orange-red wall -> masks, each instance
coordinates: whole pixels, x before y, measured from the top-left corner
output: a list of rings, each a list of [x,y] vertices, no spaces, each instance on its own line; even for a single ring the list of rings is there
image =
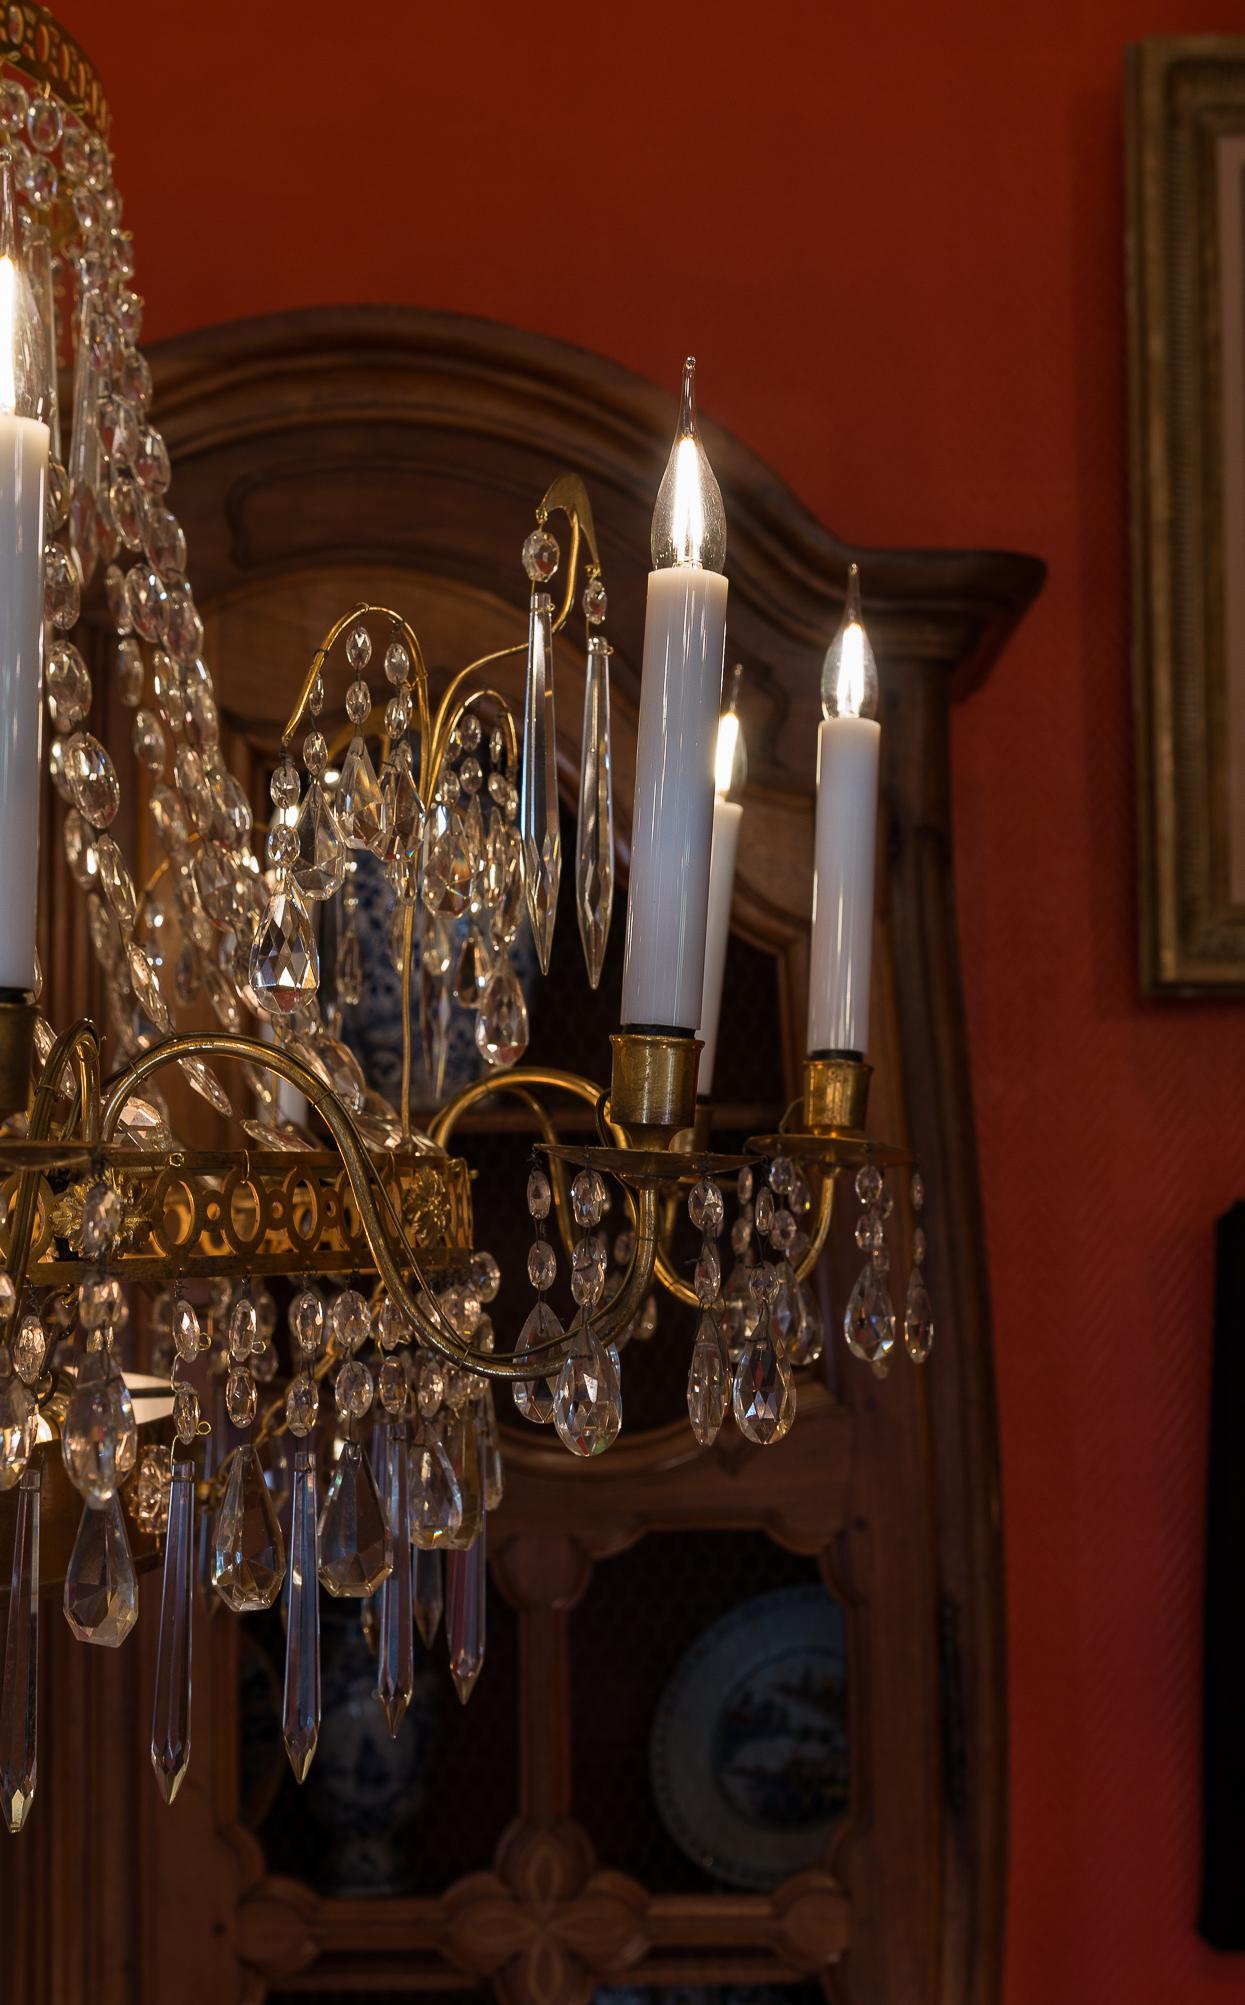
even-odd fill
[[[999,1353],[1009,1588],[1013,1785],[1007,2005],[1151,2005],[1245,1997],[1245,1962],[1213,1958],[1193,1935],[1198,1863],[1198,1675],[1212,1218],[1245,1187],[1245,1009],[1138,1001],[1130,709],[1121,169],[1123,45],[1145,33],[1245,29],[1245,6],[1217,0],[983,0],[938,6],[677,1],[568,10],[532,4],[184,6],[63,0],[68,21],[105,71],[151,336],[235,316],[325,301],[399,300],[478,313],[572,339],[674,386],[679,358],[697,352],[705,409],[749,440],[826,522],[853,541],[1013,545],[1049,560],[1049,588],[987,687],[958,719],[955,746],[961,918]],[[229,15],[250,21],[250,45],[227,42]]]

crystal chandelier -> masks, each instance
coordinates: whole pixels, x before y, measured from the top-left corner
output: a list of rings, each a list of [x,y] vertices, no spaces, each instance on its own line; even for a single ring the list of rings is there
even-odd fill
[[[486,1524],[505,1482],[495,1393],[582,1458],[607,1451],[622,1427],[622,1356],[660,1291],[687,1308],[689,1424],[706,1447],[728,1420],[759,1447],[782,1440],[823,1337],[809,1278],[825,1247],[839,1175],[855,1188],[862,1266],[843,1316],[846,1343],[881,1376],[898,1349],[921,1362],[934,1340],[921,1230],[899,1311],[889,1289],[887,1170],[909,1158],[864,1136],[878,755],[877,680],[854,567],[823,675],[806,1081],[781,1128],[731,1157],[710,1150],[708,1112],[744,777],[737,680],[723,714],[726,515],[697,427],[693,362],[685,364],[678,428],[654,507],[620,1017],[609,1085],[523,1062],[529,1022],[513,949],[525,922],[547,973],[561,873],[552,637],[575,616],[585,620],[586,680],[574,874],[581,945],[594,989],[601,976],[615,890],[607,600],[591,508],[581,480],[564,474],[540,498],[521,556],[529,588],[522,720],[490,684],[488,656],[433,691],[415,630],[399,611],[363,603],[337,621],[310,662],[282,737],[266,826],[221,754],[216,701],[139,337],[142,310],[107,147],[107,108],[88,62],[46,12],[10,6],[0,89],[0,833],[8,876],[0,927],[0,1328],[0,1491],[17,1491],[0,1700],[0,1808],[11,1831],[24,1825],[36,1784],[40,1499],[44,1482],[68,1480],[83,1501],[63,1612],[82,1641],[119,1646],[137,1620],[136,1535],[163,1551],[152,1757],[161,1792],[172,1802],[191,1756],[191,1624],[200,1591],[241,1613],[282,1605],[287,1639],[282,1732],[296,1776],[307,1776],[320,1730],[319,1591],[359,1601],[377,1660],[377,1695],[396,1734],[413,1690],[417,1629],[430,1644],[444,1614],[452,1678],[465,1701],[484,1662]],[[468,1168],[449,1146],[462,1114],[501,1089],[522,1094],[542,1138],[526,1184],[533,1304],[518,1330],[493,1330],[499,1266],[475,1241]],[[42,1013],[36,946],[36,842],[45,706],[49,779],[65,803],[62,837],[108,992],[107,1037],[83,1020],[57,1036]],[[121,789],[112,752],[91,730],[92,678],[72,635],[88,590],[108,610],[115,678],[163,861],[141,884],[113,836]],[[386,1100],[348,1041],[365,982],[356,888],[365,872],[385,887],[401,993],[402,1087]],[[171,1070],[239,1132],[236,1147],[212,1152],[173,1132],[159,1077]],[[445,1059],[455,1010],[470,1014],[483,1076],[447,1096]],[[569,1096],[592,1109],[592,1144],[559,1142],[555,1111]],[[688,1281],[671,1251],[679,1199],[700,1246]],[[238,1444],[227,1451],[200,1404],[206,1366]],[[205,999],[220,1027],[179,1031],[177,1013]],[[416,1119],[415,1066],[434,1086],[433,1112]],[[153,1371],[132,1365],[140,1324]],[[553,1302],[565,1266],[570,1304]]]

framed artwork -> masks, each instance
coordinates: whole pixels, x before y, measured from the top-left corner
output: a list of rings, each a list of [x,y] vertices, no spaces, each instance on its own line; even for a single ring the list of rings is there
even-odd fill
[[[1128,303],[1131,367],[1133,630],[1138,789],[1142,982],[1151,994],[1245,991],[1245,38],[1149,38],[1127,52]]]

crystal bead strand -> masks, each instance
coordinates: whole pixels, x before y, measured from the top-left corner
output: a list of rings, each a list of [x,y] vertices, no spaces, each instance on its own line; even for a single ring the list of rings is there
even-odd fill
[[[28,1464],[20,1475],[0,1699],[0,1811],[10,1832],[20,1832],[30,1809],[37,1781],[37,1749],[41,1472],[37,1464]]]
[[[165,1547],[150,1756],[165,1803],[173,1803],[188,1767],[191,1745],[191,1662],[194,1586],[194,1463],[185,1455],[173,1460]]]
[[[318,1524],[314,1449],[301,1446],[294,1451],[289,1579],[282,1721],[283,1741],[297,1782],[305,1781],[317,1746],[321,1715]]]
[[[547,1236],[547,1222],[553,1202],[550,1180],[543,1169],[534,1165],[528,1178],[526,1198],[536,1235],[527,1255],[527,1274],[538,1299],[522,1325],[515,1356],[522,1361],[548,1345],[559,1344],[565,1336],[560,1321],[545,1298],[556,1276],[557,1255]],[[546,1376],[512,1381],[514,1403],[521,1416],[535,1424],[547,1424],[554,1419],[555,1380]]]
[[[709,1446],[716,1439],[724,1418],[729,1385],[729,1365],[722,1332],[723,1310],[720,1294],[721,1268],[716,1242],[724,1226],[725,1206],[722,1191],[712,1179],[700,1178],[688,1195],[688,1212],[693,1226],[703,1234],[696,1270],[696,1288],[700,1312],[688,1375],[687,1402],[692,1430],[700,1446]]]
[[[561,869],[560,824],[557,782],[552,649],[553,600],[542,588],[555,575],[560,558],[557,542],[542,524],[528,536],[523,549],[523,565],[533,586],[530,606],[520,796],[520,825],[528,915],[542,973],[548,973]]]
[[[912,1267],[907,1287],[903,1331],[904,1346],[914,1363],[922,1363],[929,1357],[934,1341],[934,1323],[932,1306],[925,1277],[926,1236],[920,1221],[924,1203],[924,1183],[919,1169],[914,1169],[911,1180],[910,1197],[915,1221],[912,1239]]]
[[[781,1324],[785,1281],[783,1265],[762,1256],[748,1270],[748,1287],[757,1319],[739,1351],[732,1387],[732,1410],[740,1432],[756,1445],[770,1446],[783,1439],[793,1422],[796,1396],[791,1366],[783,1352],[785,1348]],[[757,1241],[770,1239],[778,1209],[772,1186],[765,1181],[756,1192],[751,1225]]]
[[[877,1376],[885,1377],[889,1369],[889,1357],[895,1346],[896,1317],[886,1283],[890,1260],[885,1241],[885,1222],[894,1204],[878,1166],[869,1162],[858,1169],[855,1188],[862,1207],[855,1229],[856,1244],[867,1257],[851,1293],[844,1316],[844,1334],[849,1347],[855,1355],[870,1363]]]
[[[622,1417],[618,1350],[601,1342],[591,1326],[591,1312],[601,1301],[605,1284],[607,1241],[599,1229],[608,1201],[608,1193],[598,1171],[584,1167],[570,1184],[573,1215],[583,1231],[573,1251],[571,1285],[577,1311],[570,1329],[571,1347],[559,1370],[554,1395],[554,1423],[560,1439],[571,1452],[586,1457],[604,1452],[619,1435]]]
[[[383,1708],[391,1737],[395,1738],[414,1691],[412,1568],[405,1562],[411,1541],[408,1428],[404,1418],[389,1418],[383,1426],[386,1513],[393,1549],[393,1567],[380,1589],[378,1616],[379,1639],[377,1696]]]
[[[614,845],[610,730],[609,645],[602,635],[591,630],[605,618],[606,594],[599,576],[591,576],[582,599],[589,629],[581,751],[581,768],[576,851],[576,900],[581,938],[591,987],[598,988],[611,921],[614,877]]]

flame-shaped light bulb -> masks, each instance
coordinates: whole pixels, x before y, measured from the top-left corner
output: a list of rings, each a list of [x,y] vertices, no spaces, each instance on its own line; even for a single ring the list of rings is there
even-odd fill
[[[821,681],[822,709],[827,720],[843,716],[876,718],[878,702],[878,678],[874,654],[862,621],[859,567],[854,561],[849,567],[846,600],[841,621],[824,659]]]
[[[7,151],[0,152],[0,414],[37,419],[47,417],[49,392],[41,324],[36,302],[21,250],[17,224],[12,157]]]
[[[678,428],[656,500],[651,533],[652,568],[696,567],[719,573],[723,570],[726,546],[726,524],[721,492],[698,433],[695,400],[695,359],[689,356],[684,365]]]
[[[729,702],[719,721],[715,761],[715,793],[721,798],[737,798],[742,792],[746,781],[747,765],[745,741],[737,708],[739,689],[742,676],[742,664],[735,664]]]

